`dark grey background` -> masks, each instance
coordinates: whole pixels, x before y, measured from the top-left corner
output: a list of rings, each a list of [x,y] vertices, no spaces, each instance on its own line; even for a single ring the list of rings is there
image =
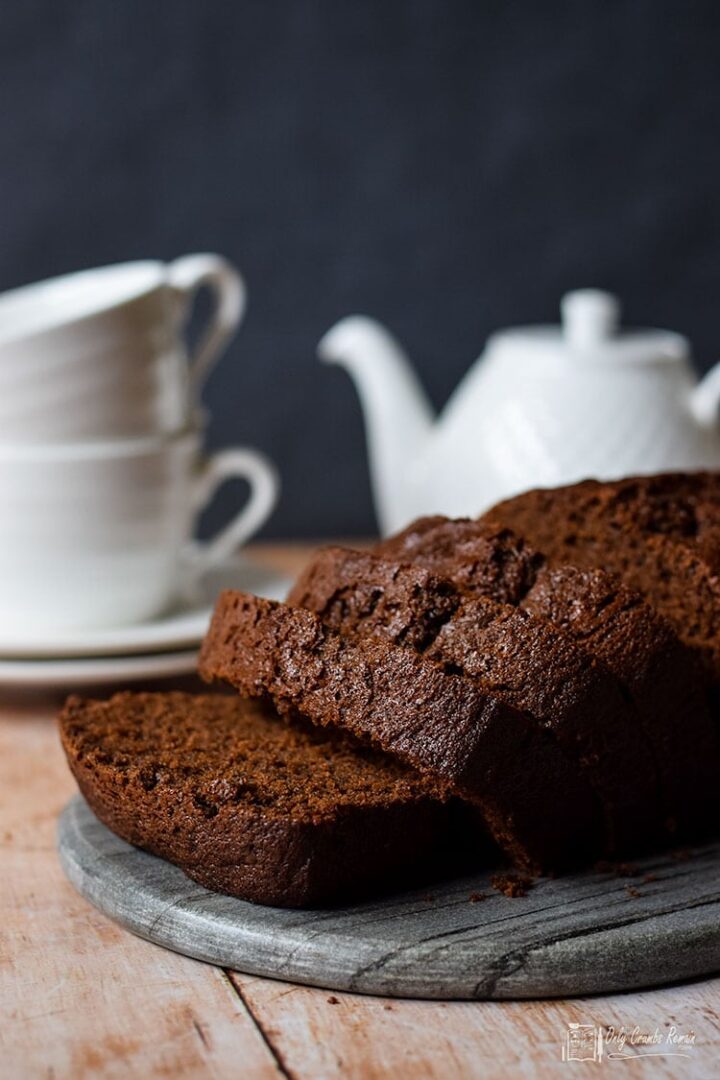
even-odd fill
[[[687,0],[473,2],[469,0],[261,0],[231,3],[224,0],[12,0],[0,6],[0,289],[82,267],[145,256],[166,258],[196,250],[218,250],[237,262],[247,277],[251,302],[243,331],[214,376],[206,395],[215,415],[212,443],[248,442],[272,454],[284,477],[283,501],[266,532],[269,536],[361,535],[374,529],[359,405],[346,374],[318,364],[313,351],[322,332],[340,315],[363,310],[384,320],[404,340],[437,406],[443,403],[493,328],[510,323],[555,319],[559,295],[570,286],[597,285],[619,291],[632,322],[668,325],[692,336],[701,368],[719,353],[718,278],[720,162],[720,4]]]

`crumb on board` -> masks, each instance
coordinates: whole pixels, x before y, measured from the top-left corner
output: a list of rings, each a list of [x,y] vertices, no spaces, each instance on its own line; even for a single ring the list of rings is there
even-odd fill
[[[506,873],[496,874],[491,877],[491,884],[493,888],[510,898],[524,897],[532,886],[533,883],[531,878],[518,874]]]
[[[649,872],[643,875],[642,882],[645,883],[650,883],[658,880],[657,874]]]
[[[476,903],[484,900],[487,898],[487,894],[483,892],[471,892],[469,896],[469,903]]]
[[[327,998],[327,1002],[332,1005],[336,1005],[340,1003],[339,999],[336,996],[332,995]]]
[[[393,1011],[393,1006],[390,1004],[385,1003],[383,1007],[385,1011]]]
[[[626,885],[625,889],[629,896],[633,898],[637,898],[642,895],[639,889],[631,885]]]

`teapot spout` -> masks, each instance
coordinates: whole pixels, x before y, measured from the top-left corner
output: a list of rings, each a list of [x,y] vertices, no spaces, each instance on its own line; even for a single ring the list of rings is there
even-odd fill
[[[318,355],[325,362],[338,364],[346,369],[355,383],[363,410],[375,504],[382,533],[393,530],[420,512],[415,503],[417,496],[409,476],[426,445],[433,426],[432,407],[405,354],[395,339],[377,322],[365,316],[349,316],[340,321],[325,334],[318,346]]]

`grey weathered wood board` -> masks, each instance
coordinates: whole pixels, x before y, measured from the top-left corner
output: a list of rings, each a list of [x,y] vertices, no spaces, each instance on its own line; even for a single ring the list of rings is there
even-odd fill
[[[351,907],[297,911],[258,906],[211,892],[192,882],[177,868],[124,843],[98,821],[79,795],[65,809],[59,823],[59,856],[69,880],[95,907],[138,935],[175,951],[238,971],[338,990],[402,997],[445,999],[504,999],[579,995],[652,986],[720,970],[720,844],[704,845],[685,860],[666,854],[638,861],[632,878],[594,872],[538,882],[525,897],[510,899],[492,889],[487,872]]]

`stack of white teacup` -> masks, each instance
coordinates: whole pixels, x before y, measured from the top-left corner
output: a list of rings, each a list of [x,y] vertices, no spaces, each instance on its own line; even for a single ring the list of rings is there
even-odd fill
[[[82,272],[5,293],[0,301],[0,619],[20,633],[124,627],[162,615],[186,588],[189,576],[228,556],[265,522],[276,502],[277,484],[274,468],[255,450],[236,448],[201,458],[205,419],[199,407],[200,390],[211,366],[238,325],[244,309],[244,288],[239,274],[219,255],[191,255],[167,264],[148,260]],[[186,558],[198,515],[222,482],[233,476],[248,480],[252,491],[242,511],[211,542],[194,546],[190,572]],[[203,285],[213,290],[215,302],[209,325],[191,357],[185,345],[184,332],[195,292]]]

